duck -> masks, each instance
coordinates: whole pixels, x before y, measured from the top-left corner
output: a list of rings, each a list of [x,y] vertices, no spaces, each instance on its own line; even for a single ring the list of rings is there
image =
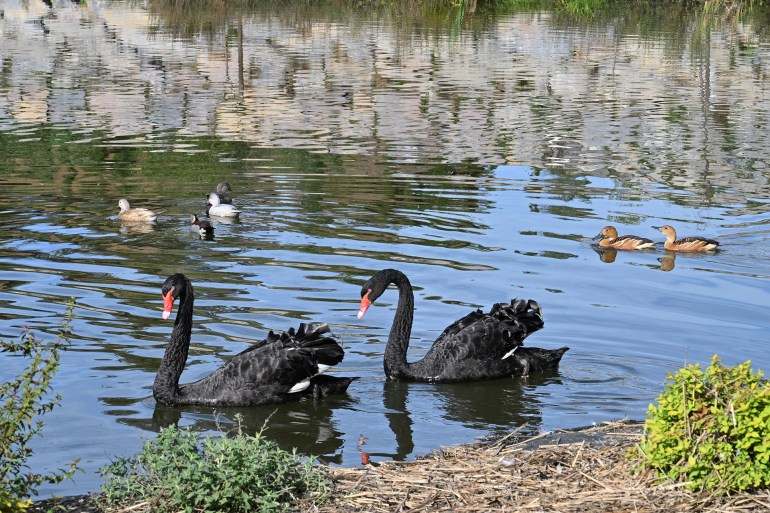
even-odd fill
[[[394,380],[444,383],[486,380],[520,375],[525,377],[529,373],[556,369],[563,355],[570,348],[564,347],[554,350],[524,347],[523,342],[526,337],[543,327],[542,309],[535,300],[514,299],[509,303],[494,304],[488,313],[477,310],[456,321],[447,327],[433,343],[423,359],[409,364],[406,357],[413,321],[414,297],[411,283],[405,274],[395,269],[382,269],[366,281],[362,287],[358,319],[362,317],[375,300],[381,296],[390,284],[395,284],[399,292],[397,307],[384,353],[384,370],[387,379]]]
[[[718,241],[702,237],[686,237],[678,239],[674,228],[669,225],[652,226],[663,233],[666,237],[664,244],[664,249],[672,251],[703,252],[716,250],[719,245]]]
[[[163,213],[163,211],[157,213],[145,208],[132,208],[127,199],[121,198],[118,203],[120,210],[118,214],[118,219],[125,222],[144,223],[151,223],[156,221],[159,215]]]
[[[343,361],[344,350],[334,338],[328,325],[323,323],[301,323],[298,329],[291,328],[279,334],[270,331],[265,339],[254,344],[235,356],[208,376],[194,382],[180,385],[179,381],[187,359],[191,338],[194,298],[192,282],[183,273],[175,273],[167,278],[161,288],[163,303],[162,319],[166,320],[170,317],[175,301],[179,301],[175,323],[153,385],[153,395],[158,403],[171,406],[190,405],[217,406],[246,406],[281,403],[299,399],[306,396],[321,397],[337,393],[344,393],[355,378],[320,375]]]
[[[237,218],[241,212],[241,211],[237,209],[231,204],[222,204],[220,197],[217,193],[210,193],[207,198],[207,203],[209,207],[207,212],[211,216],[228,217]]]
[[[592,240],[599,241],[598,246],[604,248],[610,248],[624,250],[637,250],[653,248],[655,244],[652,240],[646,238],[633,235],[627,235],[619,236],[615,227],[610,225],[603,228]]]
[[[223,181],[218,184],[216,188],[215,193],[219,196],[221,204],[232,204],[232,198],[229,193],[232,193],[231,185],[227,182]]]
[[[205,220],[200,220],[196,214],[192,214],[191,223],[191,229],[197,231],[201,237],[208,237],[213,236],[214,232],[214,227],[209,221]]]

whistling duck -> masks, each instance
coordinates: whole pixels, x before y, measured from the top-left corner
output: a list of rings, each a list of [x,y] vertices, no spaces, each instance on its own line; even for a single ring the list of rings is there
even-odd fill
[[[700,237],[686,237],[679,239],[676,238],[676,230],[668,224],[663,226],[652,226],[659,230],[665,235],[667,239],[664,244],[665,250],[678,251],[687,251],[694,252],[715,250],[719,246],[719,242],[711,239]]]
[[[611,248],[623,250],[635,250],[648,249],[654,247],[654,241],[646,238],[633,235],[627,235],[619,236],[615,227],[611,226],[606,226],[593,239],[594,241],[598,240],[598,246],[605,248]]]

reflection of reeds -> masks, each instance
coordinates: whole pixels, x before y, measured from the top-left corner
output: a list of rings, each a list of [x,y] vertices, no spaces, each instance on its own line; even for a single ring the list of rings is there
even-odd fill
[[[415,27],[450,30],[452,34],[458,34],[460,30],[478,28],[493,22],[495,17],[520,12],[551,12],[556,19],[567,18],[571,24],[578,20],[616,20],[620,14],[628,22],[628,26],[635,26],[634,19],[661,16],[667,24],[680,21],[679,16],[670,16],[675,11],[697,13],[706,25],[746,19],[761,15],[763,11],[756,9],[754,0],[712,0],[707,2],[691,0],[650,5],[646,2],[626,2],[618,0],[338,0],[315,1],[309,0],[287,0],[280,2],[269,0],[149,0],[148,8],[156,20],[155,31],[172,33],[180,37],[189,37],[200,34],[211,37],[225,30],[235,18],[245,20],[269,15],[290,24],[301,26],[314,20],[323,20],[355,24],[357,19],[364,21],[375,19],[386,21],[404,30]]]

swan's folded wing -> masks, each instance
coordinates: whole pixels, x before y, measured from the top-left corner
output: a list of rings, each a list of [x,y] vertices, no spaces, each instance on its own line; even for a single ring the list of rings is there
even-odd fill
[[[517,346],[523,344],[523,340],[530,334],[540,329],[544,325],[541,308],[537,302],[533,300],[513,299],[510,304],[504,303],[498,303],[492,306],[489,313],[485,314],[479,309],[454,322],[444,330],[434,342],[434,346],[441,344],[457,345],[460,351],[463,345],[467,345],[466,351],[481,351],[491,356],[495,356],[499,350],[503,355]],[[484,342],[483,346],[477,346],[479,342]]]
[[[250,348],[236,356],[226,365],[220,369],[218,373],[222,383],[232,390],[262,390],[270,394],[277,394],[286,393],[299,382],[309,378],[318,373],[318,366],[317,359],[300,348],[277,343],[270,343]]]
[[[523,345],[523,338],[528,334],[523,324],[514,321],[503,323],[496,319],[487,315],[483,315],[472,322],[453,325],[453,329],[445,331],[434,343],[426,358],[441,356],[441,360],[446,362],[457,361],[465,362],[499,360],[517,347]]]
[[[344,356],[344,351],[331,334],[330,330],[326,324],[308,324],[302,323],[297,330],[293,328],[279,334],[270,331],[267,338],[235,356],[223,370],[236,386],[253,388],[257,387],[284,388],[288,391],[298,382],[309,378],[341,362]]]

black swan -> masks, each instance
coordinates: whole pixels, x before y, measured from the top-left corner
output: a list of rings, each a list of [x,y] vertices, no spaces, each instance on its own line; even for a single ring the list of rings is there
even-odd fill
[[[385,269],[378,272],[363,285],[361,292],[361,302],[358,317],[362,317],[368,308],[387,288],[392,283],[399,288],[399,297],[395,316],[384,354],[384,369],[388,379],[434,382],[455,382],[491,379],[517,375],[526,375],[531,372],[555,369],[568,347],[552,350],[523,347],[523,340],[531,333],[541,328],[543,324],[540,305],[532,300],[513,300],[510,304],[500,303],[494,305],[488,314],[478,310],[469,314],[450,325],[440,335],[422,360],[407,364],[406,357],[413,320],[414,297],[411,284],[403,273],[394,269]]]
[[[342,361],[344,354],[343,349],[332,336],[326,324],[301,324],[298,330],[291,329],[278,335],[271,331],[266,339],[246,349],[208,376],[198,381],[180,386],[179,382],[188,354],[191,336],[194,296],[192,284],[185,275],[177,273],[167,278],[162,287],[164,305],[162,318],[169,319],[175,299],[180,300],[173,332],[153,384],[153,395],[160,404],[170,405],[243,406],[286,402],[309,394],[315,397],[344,392],[353,379],[317,375]]]

